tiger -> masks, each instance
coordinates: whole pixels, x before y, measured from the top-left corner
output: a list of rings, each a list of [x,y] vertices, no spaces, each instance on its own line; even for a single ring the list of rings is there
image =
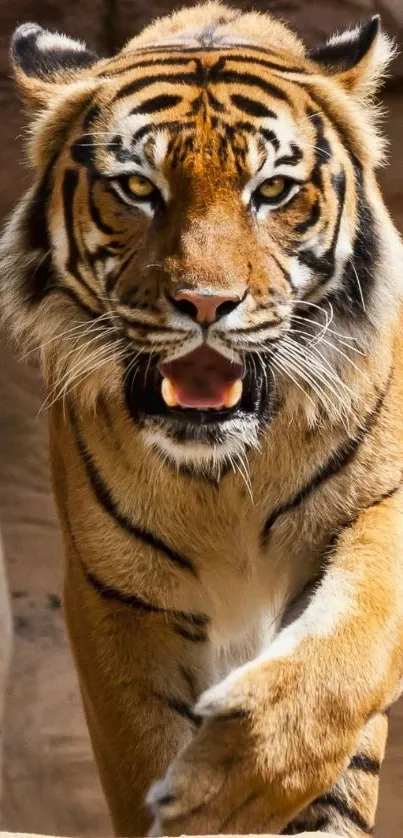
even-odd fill
[[[376,174],[385,157],[377,93],[396,48],[376,17],[313,48],[271,14],[239,11],[214,1],[181,10],[153,22],[112,57],[100,58],[82,42],[26,22],[13,35],[11,53],[16,83],[27,110],[32,184],[5,225],[1,241],[1,309],[18,347],[37,352],[44,378],[53,485],[65,544],[65,614],[95,758],[117,836],[324,832],[359,838],[373,831],[390,708],[401,692],[403,637],[403,457],[402,244],[382,197]]]

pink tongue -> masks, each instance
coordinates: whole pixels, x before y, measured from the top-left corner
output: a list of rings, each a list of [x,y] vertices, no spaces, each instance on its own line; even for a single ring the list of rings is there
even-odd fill
[[[177,360],[159,365],[161,374],[173,384],[177,401],[182,407],[217,407],[224,404],[228,387],[235,381],[243,377],[244,373],[244,366],[238,363],[234,363],[210,347],[203,345],[187,355]]]

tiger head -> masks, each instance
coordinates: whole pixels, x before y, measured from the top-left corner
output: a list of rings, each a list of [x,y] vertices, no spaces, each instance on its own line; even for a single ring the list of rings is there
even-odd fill
[[[376,303],[379,273],[393,229],[380,198],[373,172],[383,155],[371,98],[393,50],[375,19],[310,52],[288,28],[268,15],[242,14],[213,2],[160,20],[128,43],[116,57],[100,60],[81,43],[29,23],[18,28],[12,42],[12,55],[16,79],[33,118],[29,151],[37,181],[20,204],[3,236],[4,297],[17,331],[39,343],[45,372],[55,398],[72,393],[96,400],[101,393],[123,402],[146,442],[178,462],[229,458],[256,444],[275,410],[283,379],[315,392],[315,368],[305,365],[328,311],[348,324],[367,319]]]

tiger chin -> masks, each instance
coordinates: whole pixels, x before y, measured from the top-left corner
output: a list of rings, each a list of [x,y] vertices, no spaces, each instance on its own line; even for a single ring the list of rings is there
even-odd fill
[[[15,31],[11,54],[16,82],[29,114],[32,184],[12,215],[1,238],[1,308],[18,344],[38,348],[47,392],[53,482],[66,549],[65,613],[96,761],[117,835],[294,834],[307,829],[359,838],[373,830],[389,708],[401,692],[403,640],[403,451],[402,244],[383,202],[375,173],[384,156],[375,95],[395,50],[376,17],[310,51],[288,27],[267,14],[244,13],[211,1],[157,20],[110,58],[100,58],[82,43],[27,22]]]

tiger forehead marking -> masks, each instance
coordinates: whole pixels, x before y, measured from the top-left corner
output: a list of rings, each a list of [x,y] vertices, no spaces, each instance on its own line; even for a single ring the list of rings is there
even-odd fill
[[[116,162],[123,171],[135,163],[158,169],[164,163],[171,172],[185,168],[198,169],[214,164],[220,170],[225,163],[229,174],[231,163],[234,173],[240,177],[254,174],[268,158],[275,164],[293,168],[297,175],[303,156],[312,148],[315,138],[314,126],[309,123],[313,109],[308,97],[296,89],[284,77],[280,80],[260,64],[258,56],[250,56],[244,71],[245,55],[233,48],[228,56],[213,53],[197,56],[181,53],[171,59],[170,72],[161,72],[161,59],[155,54],[151,72],[145,75],[141,60],[125,73],[135,79],[125,83],[118,93],[110,93],[113,120],[94,122],[94,131],[101,127],[110,134],[110,144],[105,153],[99,155],[100,165],[112,173]]]

